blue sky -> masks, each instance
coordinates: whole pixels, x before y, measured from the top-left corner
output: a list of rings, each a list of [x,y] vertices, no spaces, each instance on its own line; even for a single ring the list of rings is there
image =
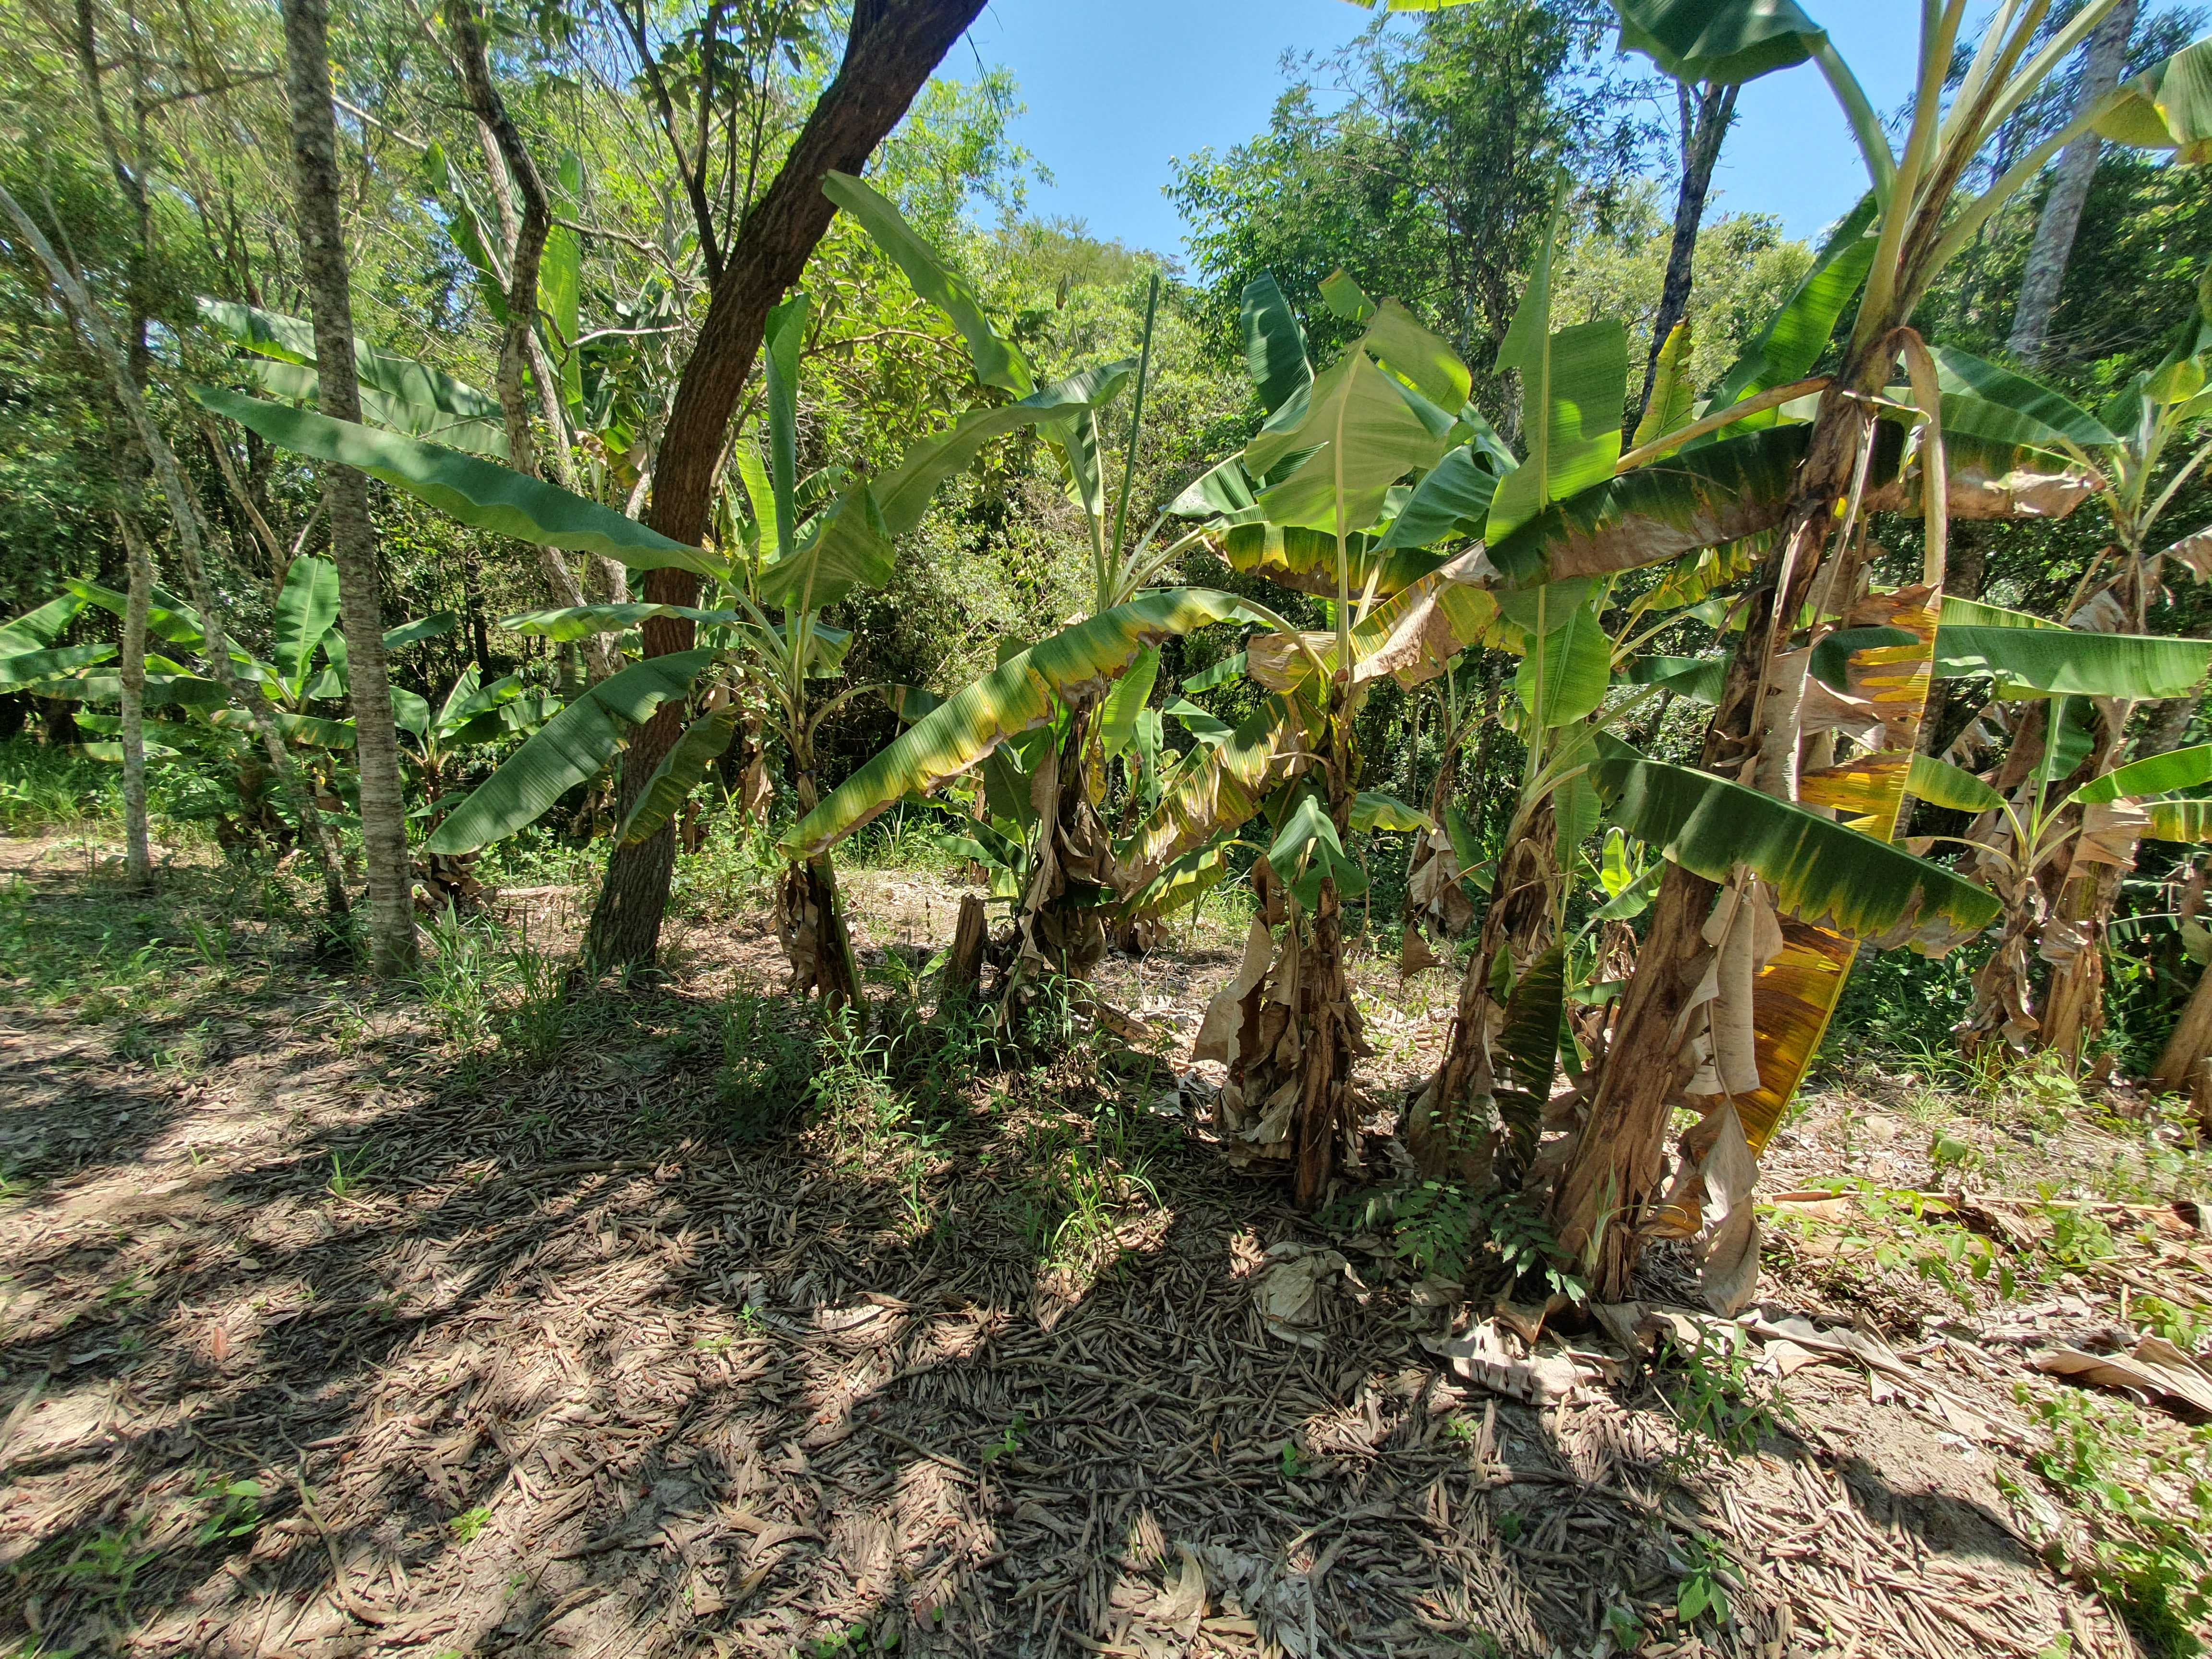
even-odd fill
[[[1184,226],[1162,193],[1173,159],[1206,147],[1224,149],[1262,130],[1285,79],[1278,63],[1285,50],[1326,52],[1352,38],[1367,19],[1346,0],[992,0],[970,32],[974,52],[957,46],[945,68],[971,73],[975,58],[1013,71],[1027,108],[1016,133],[1056,179],[1031,191],[1032,211],[1081,218],[1094,234],[1181,256]],[[1850,207],[1866,184],[1844,119],[1817,70],[1807,64],[1747,87],[1717,180],[1716,211],[1778,214],[1790,234],[1810,237]],[[1877,108],[1888,112],[1904,102],[1911,82],[1919,9],[1917,0],[1804,0],[1860,77]]]

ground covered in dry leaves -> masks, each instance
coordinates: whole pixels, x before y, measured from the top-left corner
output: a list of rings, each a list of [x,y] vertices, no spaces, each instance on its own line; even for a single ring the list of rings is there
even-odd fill
[[[422,987],[386,992],[314,953],[304,890],[288,873],[179,855],[157,898],[133,897],[82,837],[0,842],[0,1651],[47,1655],[1231,1654],[2129,1655],[2179,1638],[2128,1628],[2129,1498],[2188,1520],[2204,1455],[2176,1402],[2091,1393],[2030,1366],[2054,1342],[2109,1352],[2154,1328],[2188,1340],[2212,1291],[2212,1255],[2193,1204],[2205,1166],[2156,1115],[2119,1119],[2055,1084],[1966,1103],[1928,1079],[1863,1064],[1810,1102],[1770,1159],[1766,1300],[1736,1326],[1696,1320],[1684,1263],[1655,1258],[1644,1328],[1547,1334],[1585,1378],[1565,1400],[1534,1406],[1485,1391],[1437,1355],[1489,1308],[1498,1275],[1451,1255],[1449,1212],[1346,1205],[1316,1222],[1206,1141],[1203,1083],[1180,1064],[1205,996],[1232,968],[1233,924],[1198,927],[1143,963],[1109,963],[1109,994],[1158,1029],[1163,1060],[1085,1039],[1049,1063],[999,1070],[961,1033],[903,1030],[895,1010],[951,926],[958,890],[929,871],[860,874],[854,902],[884,1017],[871,1037],[823,1041],[781,997],[757,883],[688,865],[668,985],[562,994],[577,896],[560,883],[507,887],[501,929],[446,930]],[[1375,960],[1359,964],[1378,1127],[1441,1043],[1452,987],[1438,974],[1402,988]],[[1294,1309],[1255,1295],[1286,1265],[1313,1291]]]

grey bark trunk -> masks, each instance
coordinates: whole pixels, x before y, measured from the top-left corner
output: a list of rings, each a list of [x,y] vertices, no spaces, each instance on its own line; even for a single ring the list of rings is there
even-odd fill
[[[334,919],[344,917],[349,908],[337,843],[287,751],[258,689],[245,686],[229,657],[228,614],[207,573],[204,552],[210,538],[197,497],[131,373],[128,359],[81,280],[56,252],[40,228],[5,187],[0,185],[0,209],[12,219],[107,371],[112,390],[144,448],[168,504],[191,598],[201,613],[209,669],[228,698],[246,714],[321,864],[327,907]]]
[[[1679,87],[1683,172],[1678,192],[1671,246],[1642,394],[1630,429],[1639,424],[1653,395],[1660,356],[1670,332],[1685,318],[1693,281],[1695,248],[1713,173],[1735,106],[1738,87],[1705,87],[1694,94],[1688,86]]]
[[[366,858],[373,966],[385,978],[409,975],[416,966],[416,947],[404,805],[380,605],[380,570],[365,475],[353,467],[333,465],[325,471],[323,490],[340,588],[340,615],[349,656],[349,699],[354,717],[360,815]],[[312,307],[321,410],[334,418],[358,422],[362,416],[355,357],[349,271],[339,215],[340,189],[329,79],[325,0],[287,0],[283,9],[292,155],[297,193],[297,228]]]
[[[118,513],[116,517],[126,546],[129,579],[120,654],[120,738],[126,836],[126,873],[133,885],[149,884],[152,878],[144,752],[143,712],[146,642],[152,580],[151,553],[129,514]]]
[[[535,331],[544,248],[551,228],[550,201],[531,155],[491,76],[480,15],[472,0],[456,0],[448,15],[471,111],[477,120],[507,253],[506,322],[495,385],[509,445],[509,465],[532,477],[540,471],[525,373],[537,383],[540,414],[547,424],[556,477],[563,488],[574,489],[563,417],[551,368]],[[559,550],[541,545],[538,559],[554,600],[562,608],[577,608],[587,602],[581,584]],[[590,684],[598,684],[617,668],[617,647],[609,635],[587,635],[579,642]],[[519,217],[512,197],[517,191],[523,200]]]
[[[2030,365],[2039,362],[2046,349],[2048,332],[2089,189],[2100,158],[2102,140],[2090,132],[2075,140],[2062,151],[2051,186],[2045,199],[2024,271],[2008,349]],[[2120,0],[2091,35],[2084,71],[2073,115],[2077,118],[2118,85],[2136,21],[2138,0]]]

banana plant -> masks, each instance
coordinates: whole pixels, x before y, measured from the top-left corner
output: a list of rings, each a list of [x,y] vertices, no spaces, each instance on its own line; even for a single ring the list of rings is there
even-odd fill
[[[1056,704],[1048,728],[1027,732],[993,757],[994,804],[985,832],[1021,845],[994,862],[1002,884],[1020,872],[1012,933],[998,951],[1009,959],[1000,1011],[1006,1016],[1041,975],[1085,976],[1103,954],[1127,890],[1099,806],[1106,798],[1104,771],[1129,749],[1158,671],[1157,648],[1144,645],[1115,690],[1091,687]],[[1067,413],[1037,427],[1057,454],[1065,486],[1085,525],[1091,581],[1081,621],[1108,617],[1132,602],[1202,538],[1201,532],[1170,534],[1171,514],[1162,510],[1144,528],[1133,530],[1130,515],[1160,292],[1157,276],[1150,283],[1139,357],[1099,367],[1066,383]],[[1037,397],[1034,371],[1018,346],[1000,333],[974,291],[907,222],[893,204],[856,177],[832,172],[823,189],[903,273],[917,295],[945,315],[964,340],[979,380],[1030,402]],[[1131,392],[1118,486],[1107,477],[1103,416],[1126,387]],[[952,447],[996,429],[1020,403],[977,413],[945,438]],[[908,732],[902,755],[919,768],[896,793],[927,787],[923,738]],[[872,814],[882,804],[854,800],[854,810]],[[854,826],[824,825],[830,841]]]
[[[1776,425],[1755,435],[1791,439],[1785,511],[1765,526],[1776,535],[1704,747],[1715,789],[1749,789],[1784,807],[1805,799],[1803,774],[1864,809],[1851,815],[1893,834],[1921,715],[1942,590],[1951,493],[1941,439],[1941,388],[1933,357],[1910,325],[1916,306],[1952,258],[2072,139],[2091,130],[2117,142],[2173,150],[2185,162],[2205,160],[2212,125],[2203,44],[2115,89],[1976,194],[1959,188],[1997,128],[2064,63],[2112,8],[2109,0],[2092,0],[2039,44],[2045,6],[2007,0],[1989,18],[1978,41],[1964,40],[1964,0],[1923,9],[1913,114],[1896,149],[1826,34],[1800,9],[1765,0],[1614,0],[1625,44],[1686,82],[1724,73],[1754,50],[1762,73],[1815,60],[1843,106],[1868,167],[1869,194],[1855,235],[1816,273],[1840,313],[1856,298],[1836,374],[1794,388],[1766,380]],[[1599,1296],[1625,1295],[1639,1244],[1662,1212],[1662,1143],[1684,1080],[1702,1074],[1685,1000],[1704,978],[1700,966],[1744,913],[1743,881],[1711,862],[1675,858],[1667,874],[1614,1031],[1550,1188],[1548,1217],[1564,1250],[1582,1261]],[[1760,1139],[1753,1121],[1795,1091],[1857,948],[1853,933],[1803,917],[1810,932],[1784,929],[1759,980],[1773,1016],[1758,1037],[1755,1101],[1732,1085],[1687,1144],[1682,1168],[1692,1175],[1718,1149],[1747,1160]],[[1921,417],[1915,438],[1929,552],[1918,587],[1881,600],[1856,593],[1865,510],[1887,422],[1881,414],[1900,362]],[[1805,742],[1809,658],[1830,633],[1856,625],[1897,629],[1916,642],[1850,653],[1850,671],[1881,709],[1879,746],[1838,763],[1833,744]],[[1727,384],[1705,416],[1660,438],[1686,464],[1747,439],[1704,446],[1700,427],[1747,401]],[[1972,487],[1960,510],[2014,512],[2036,501]],[[1966,73],[1948,100],[1945,80],[1960,58]],[[1778,329],[1765,343],[1785,349],[1796,336]],[[1813,393],[1809,426],[1791,424]],[[1750,1294],[1741,1281],[1715,1294]]]

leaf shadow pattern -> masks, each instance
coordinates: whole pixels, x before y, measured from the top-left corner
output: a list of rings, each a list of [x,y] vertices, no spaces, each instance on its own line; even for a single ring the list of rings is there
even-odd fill
[[[630,1038],[608,1021],[546,1070],[451,1069],[434,1044],[398,1026],[341,1055],[276,995],[235,1009],[255,1038],[135,1129],[0,1212],[9,1301],[0,1333],[0,1633],[41,1651],[218,1655],[977,1653],[1548,1653],[1587,1650],[1621,1623],[1720,1654],[1765,1655],[1808,1627],[1797,1563],[1756,1558],[1723,1625],[1669,1626],[1686,1528],[1758,1557],[1742,1506],[1777,1482],[1668,1496],[1654,1412],[1604,1396],[1543,1412],[1502,1403],[1481,1443],[1388,1286],[1336,1297],[1318,1350],[1286,1346],[1261,1326],[1250,1281],[1269,1244],[1315,1237],[1272,1184],[1241,1177],[1091,1056],[1024,1078],[941,1079],[927,1115],[836,1101],[780,1139],[732,1143],[717,1129],[707,1018],[678,988],[636,998]],[[0,1010],[0,1095],[21,1076],[46,1024]],[[1771,1460],[1808,1486],[1792,1524],[1817,1529],[1833,1478],[1801,1454]],[[102,1087],[97,1045],[18,1111]],[[1921,1633],[1887,1594],[1870,1628],[1903,1652]],[[1075,1173],[1144,1169],[1084,1212]],[[376,1152],[358,1186],[332,1193],[331,1152]]]

